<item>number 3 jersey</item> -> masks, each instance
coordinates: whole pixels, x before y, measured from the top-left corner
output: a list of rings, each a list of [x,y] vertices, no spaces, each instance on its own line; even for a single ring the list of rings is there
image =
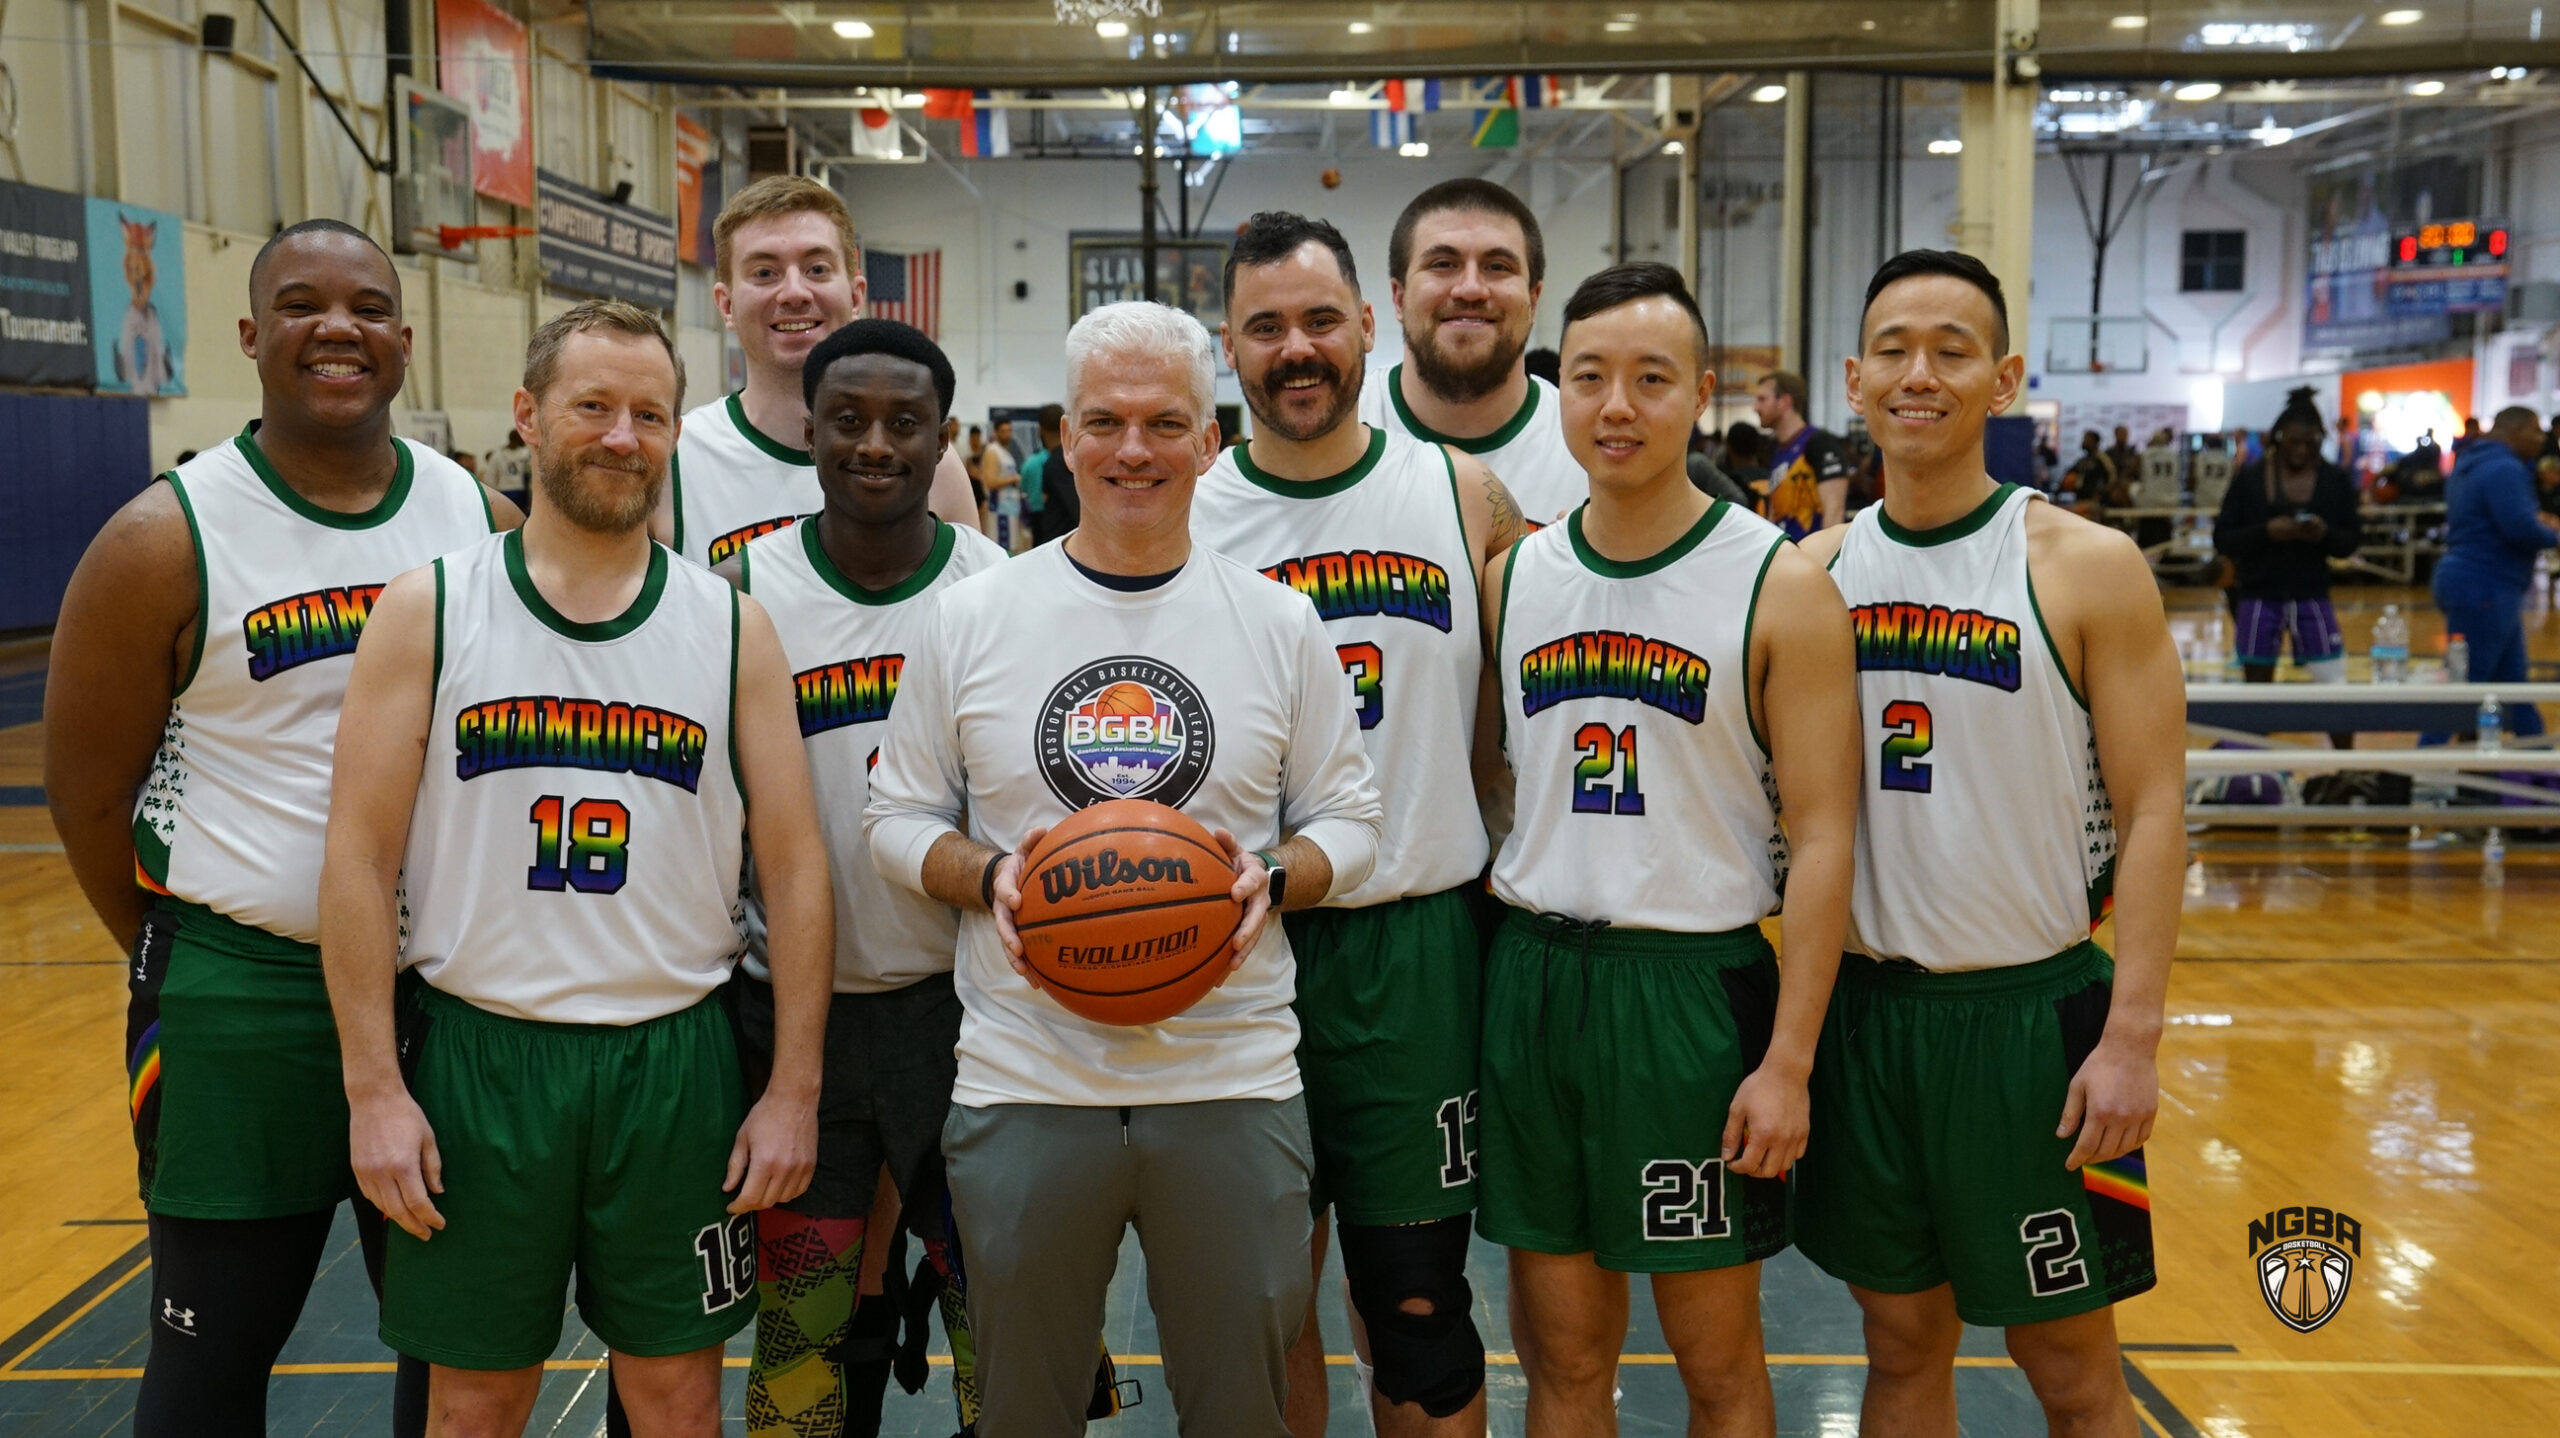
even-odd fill
[[[828,858],[835,916],[835,990],[852,993],[888,991],[953,969],[959,934],[959,915],[947,905],[882,878],[872,861],[861,830],[871,779],[904,667],[926,642],[934,602],[953,582],[1006,560],[1003,550],[977,532],[941,523],[924,563],[906,581],[882,591],[863,590],[842,574],[822,546],[815,518],[749,544],[742,569],[742,585],[771,615],[793,674],[797,717],[808,756]],[[750,878],[746,895],[747,971],[768,979],[761,897]]]
[[[745,807],[732,747],[739,601],[727,582],[652,545],[647,576],[632,604],[615,619],[581,624],[561,616],[538,592],[527,569],[519,531],[437,560],[436,676],[425,767],[409,833],[403,886],[407,929],[403,961],[439,990],[501,1015],[548,1022],[625,1025],[684,1010],[727,979],[741,945],[737,908]]]
[[[2111,895],[2116,836],[2088,713],[2056,655],[2036,603],[2027,563],[2026,513],[2037,494],[2004,484],[1964,518],[1918,533],[1894,524],[1877,504],[1853,516],[1831,569],[1854,624],[1860,703],[1869,756],[1857,836],[1849,948],[1945,971],[2015,966],[2049,957],[2087,939]]]
[[[1313,602],[1342,663],[1346,700],[1356,714],[1385,811],[1377,868],[1358,888],[1327,900],[1330,907],[1361,907],[1464,885],[1481,873],[1487,853],[1469,762],[1482,667],[1480,605],[1450,459],[1442,448],[1374,428],[1361,462],[1331,479],[1303,482],[1275,479],[1253,465],[1246,446],[1228,448],[1201,478],[1193,501],[1192,530],[1196,541],[1295,589]]]
[[[1493,864],[1495,895],[1515,907],[1636,929],[1718,933],[1753,925],[1777,908],[1787,857],[1769,756],[1748,709],[1747,655],[1760,586],[1783,538],[1770,523],[1719,500],[1686,533],[1651,558],[1624,563],[1604,558],[1584,538],[1584,507],[1521,541],[1508,558],[1496,647],[1506,755],[1516,782],[1515,821]]]

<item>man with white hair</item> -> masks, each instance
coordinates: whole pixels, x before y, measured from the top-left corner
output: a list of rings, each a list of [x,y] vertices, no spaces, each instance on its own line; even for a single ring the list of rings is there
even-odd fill
[[[1285,1354],[1310,1301],[1310,1146],[1297,1062],[1293,954],[1272,910],[1305,910],[1364,882],[1375,864],[1382,810],[1332,644],[1306,598],[1190,541],[1192,489],[1218,451],[1210,338],[1193,318],[1158,304],[1133,302],[1099,308],[1070,330],[1064,453],[1084,501],[1081,527],[1065,540],[951,585],[905,668],[865,814],[872,855],[884,875],[961,910],[956,986],[964,1008],[953,1111],[943,1133],[950,1192],[970,1270],[970,1307],[983,1383],[979,1438],[1039,1438],[1081,1431],[1109,1284],[1125,1227],[1140,1226],[1168,1377],[1184,1433],[1284,1438]],[[1088,804],[1125,796],[1173,804],[1210,828],[1236,867],[1235,897],[1246,906],[1229,975],[1189,1010],[1155,1025],[1119,1027],[1081,1019],[1039,989],[1013,928],[1026,856],[1052,825]],[[1065,719],[1106,691],[1147,690],[1167,739],[1159,755],[1132,764],[1125,745],[1104,754],[1072,741]]]

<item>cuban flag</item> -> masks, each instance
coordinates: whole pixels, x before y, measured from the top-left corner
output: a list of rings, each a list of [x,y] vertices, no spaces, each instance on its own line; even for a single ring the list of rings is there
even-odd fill
[[[914,252],[898,252],[866,247],[862,258],[867,288],[865,316],[906,322],[938,341],[940,282],[940,252],[938,248]]]
[[[1378,148],[1392,150],[1417,140],[1417,120],[1411,113],[1398,113],[1388,110],[1373,110],[1368,113],[1372,144]]]
[[[1437,79],[1391,79],[1385,82],[1384,93],[1389,111],[1408,114],[1436,111],[1441,107],[1441,82]]]
[[[991,91],[981,89],[973,92],[971,113],[962,120],[962,153],[965,158],[1000,158],[1009,155],[1009,129],[1005,109],[990,107]]]

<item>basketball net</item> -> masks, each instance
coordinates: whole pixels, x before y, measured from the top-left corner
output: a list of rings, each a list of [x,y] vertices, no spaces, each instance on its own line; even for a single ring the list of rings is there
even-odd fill
[[[1161,0],[1054,0],[1056,24],[1086,24],[1115,19],[1126,19],[1142,16],[1152,19],[1159,17]]]

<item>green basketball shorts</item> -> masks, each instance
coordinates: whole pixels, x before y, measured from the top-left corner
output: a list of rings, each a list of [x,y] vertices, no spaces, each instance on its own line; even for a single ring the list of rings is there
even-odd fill
[[[2113,962],[2094,942],[2028,965],[1944,974],[1844,954],[1813,1069],[1810,1146],[1795,1172],[1797,1240],[1808,1257],[1835,1277],[1871,1291],[1908,1294],[1951,1283],[1960,1317],[1977,1326],[2008,1326],[2073,1316],[2146,1291],[2155,1284],[2147,1183],[2141,1150],[2074,1172],[2063,1167],[2075,1139],[2055,1136],[2071,1078],[2100,1038],[2108,1012]]]
[[[1767,1259],[1787,1244],[1786,1181],[1727,1175],[1719,1153],[1730,1104],[1742,1080],[1762,1061],[1770,1041],[1779,984],[1775,956],[1757,927],[1709,935],[1594,927],[1514,910],[1496,937],[1486,985],[1479,1232],[1506,1246],[1553,1254],[1591,1253],[1603,1268],[1628,1272],[1693,1272]]]
[[[573,1277],[579,1316],[613,1350],[638,1356],[668,1356],[722,1343],[756,1314],[757,1248],[754,1214],[730,1216],[720,1184],[744,1109],[742,1079],[727,1015],[715,997],[668,1016],[627,1026],[540,1023],[493,1014],[422,984],[410,984],[402,1022],[403,1051],[414,1058],[409,1087],[433,1128],[443,1163],[444,1192],[434,1198],[447,1226],[422,1242],[393,1227],[388,1240],[380,1338],[400,1352],[457,1368],[520,1369],[551,1358],[562,1331],[562,1297]]]
[[[349,1127],[337,1038],[317,948],[167,897],[155,897],[135,962],[129,968],[129,1080],[144,1204],[151,1213],[187,1218],[259,1219],[326,1210],[357,1193],[349,1158]]]
[[[1302,1030],[1298,1055],[1315,1155],[1311,1201],[1319,1214],[1330,1203],[1345,1223],[1383,1226],[1433,1221],[1474,1209],[1482,961],[1475,919],[1463,888],[1357,908],[1320,908],[1283,916],[1299,975],[1295,1008]]]

